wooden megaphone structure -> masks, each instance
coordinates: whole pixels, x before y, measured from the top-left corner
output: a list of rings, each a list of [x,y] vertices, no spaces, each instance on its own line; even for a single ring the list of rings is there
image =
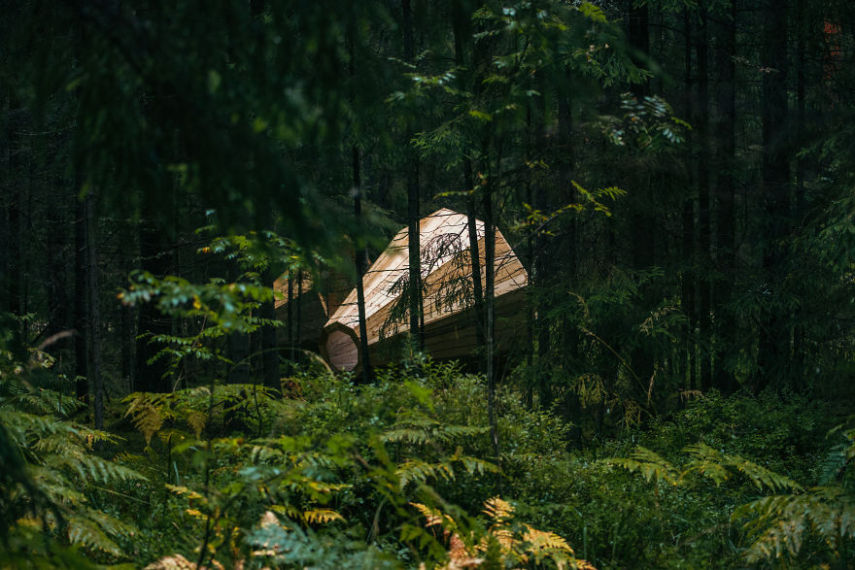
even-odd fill
[[[423,331],[425,351],[437,359],[466,358],[472,356],[478,348],[477,321],[475,317],[468,216],[446,209],[441,209],[420,220]],[[406,294],[409,269],[408,228],[402,228],[363,276],[366,323],[369,352],[372,365],[388,363],[398,356],[396,342],[409,331]],[[519,336],[520,327],[525,323],[524,290],[528,283],[528,274],[499,230],[495,234],[494,289],[496,324],[495,337],[499,350],[506,348]],[[321,354],[334,369],[340,371],[357,371],[361,363],[357,295],[355,288],[330,316],[323,328],[320,340]],[[482,288],[484,283],[485,251],[484,222],[476,221]]]

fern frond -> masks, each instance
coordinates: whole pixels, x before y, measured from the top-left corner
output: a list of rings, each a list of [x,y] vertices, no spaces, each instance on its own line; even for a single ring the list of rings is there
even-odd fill
[[[459,447],[455,455],[449,460],[456,462],[462,463],[465,470],[471,475],[489,473],[499,473],[501,470],[498,465],[491,462],[474,457],[459,454],[463,451]]]
[[[425,527],[440,526],[444,529],[450,532],[456,532],[458,528],[457,523],[450,515],[442,513],[439,509],[430,507],[421,503],[411,502],[409,504],[417,509],[426,519]]]
[[[330,509],[311,509],[313,510],[303,511],[302,516],[303,520],[310,524],[326,524],[333,521],[345,521],[344,517],[339,513]]]
[[[815,533],[834,549],[838,549],[840,540],[855,538],[855,503],[850,495],[839,486],[814,487],[802,494],[779,495],[766,497],[741,506],[732,515],[732,520],[749,519],[743,526],[752,542],[746,554],[748,562],[756,562],[767,558],[798,555],[806,534]]]
[[[552,532],[537,530],[528,525],[524,525],[525,531],[522,537],[522,541],[527,544],[525,549],[527,554],[533,555],[536,563],[540,563],[545,557],[549,556],[556,560],[565,560],[574,556],[574,552],[564,538]]]
[[[429,463],[416,459],[411,459],[400,465],[396,471],[400,484],[402,489],[412,482],[424,482],[430,479],[440,479],[449,480],[454,478],[454,471],[451,465],[447,463]]]
[[[515,508],[510,504],[497,496],[486,500],[484,504],[484,508],[483,512],[497,525],[502,525],[511,519]]]
[[[28,472],[31,478],[37,485],[40,491],[46,495],[50,500],[56,503],[63,503],[73,505],[84,503],[86,499],[85,495],[77,489],[77,486],[62,473],[48,466],[34,466],[29,467]]]
[[[692,459],[688,462],[682,476],[683,478],[692,473],[697,473],[713,481],[717,487],[730,478],[731,473],[726,469],[724,456],[716,450],[703,443],[698,443],[687,447],[683,450],[689,454]]]
[[[400,442],[418,445],[425,445],[433,443],[448,443],[462,439],[475,437],[487,433],[489,427],[454,425],[445,425],[431,418],[420,416],[409,417],[399,420],[393,427],[381,436],[381,441],[395,443]]]
[[[271,511],[281,514],[289,518],[289,519],[298,520],[302,517],[302,511],[292,505],[280,505],[276,504],[269,507]]]
[[[135,398],[132,398],[129,406],[124,415],[130,417],[135,428],[142,433],[146,441],[146,445],[150,445],[151,440],[153,436],[163,425],[167,418],[166,414],[164,413],[165,407],[161,398],[151,397],[147,394],[142,394]]]
[[[407,427],[408,428],[399,428],[388,431],[381,436],[381,441],[391,443],[404,442],[419,445],[424,445],[432,442],[434,439],[430,432],[424,430]]]
[[[132,469],[90,454],[69,454],[55,455],[50,458],[50,465],[55,468],[66,468],[77,475],[83,481],[93,480],[99,482],[139,480],[146,480],[144,476]]]
[[[93,521],[80,517],[74,516],[67,519],[68,529],[68,538],[71,544],[75,544],[80,545],[90,550],[105,552],[114,556],[120,556],[122,552],[118,545],[102,530]]]
[[[727,467],[746,476],[759,490],[768,489],[773,491],[788,490],[799,491],[803,488],[796,482],[786,477],[736,455],[724,454],[703,443],[699,442],[684,449],[692,458],[688,465],[686,472],[697,472],[711,479],[718,485],[729,478]]]
[[[774,491],[788,490],[795,491],[800,491],[804,489],[799,483],[785,476],[765,468],[752,462],[745,460],[738,456],[728,456],[727,466],[735,469],[750,479],[758,489],[768,489]]]
[[[168,484],[164,484],[166,488],[177,495],[182,496],[189,500],[198,500],[206,503],[206,498],[199,493],[185,486],[180,486]]]
[[[654,452],[639,445],[632,453],[630,458],[611,458],[603,461],[607,464],[625,469],[631,472],[637,472],[641,474],[646,481],[664,482],[671,485],[677,485],[679,480],[679,476],[677,471],[673,465]]]
[[[205,427],[207,420],[207,413],[199,410],[194,410],[187,410],[184,416],[184,420],[193,431],[197,439],[199,439]]]

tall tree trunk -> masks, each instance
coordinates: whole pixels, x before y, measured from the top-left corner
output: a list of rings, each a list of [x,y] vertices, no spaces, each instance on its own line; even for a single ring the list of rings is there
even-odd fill
[[[649,180],[642,182],[637,179],[635,185],[636,192],[640,192],[644,197],[641,207],[634,207],[632,215],[633,233],[633,265],[637,268],[648,268],[654,263],[654,246],[653,225],[647,212],[650,208],[649,196],[650,190]],[[629,6],[629,21],[628,40],[633,51],[632,55],[638,65],[643,67],[649,54],[649,11],[647,3],[634,0],[628,0]],[[632,86],[633,94],[640,99],[648,95],[649,87],[647,80]]]
[[[470,156],[464,156],[463,165],[464,186],[468,196],[466,206],[473,295],[474,318],[477,346],[480,348],[484,347],[484,329],[483,288],[477,224],[477,197]],[[455,47],[455,63],[461,70],[467,66],[467,56],[471,56],[470,46],[471,32],[471,19],[470,9],[465,1],[459,0],[453,4],[452,25]],[[461,71],[458,75],[459,79],[459,88],[465,91],[468,87],[466,80],[467,75]]]
[[[364,277],[368,267],[366,248],[362,244],[365,233],[362,211],[361,153],[354,139],[351,149],[351,160],[352,182],[354,201],[354,214],[357,227],[357,235],[354,241],[354,258],[356,273],[357,309],[358,320],[360,361],[362,365],[363,382],[373,382],[373,373],[370,360],[364,290]],[[356,76],[355,36],[357,32],[351,29],[348,33],[349,61],[349,73],[352,84]],[[409,6],[403,6],[405,13],[404,18],[408,17]],[[412,34],[411,23],[409,30],[405,29],[405,34]],[[412,42],[411,37],[404,42],[409,46]],[[351,99],[355,99],[355,94],[351,92]]]
[[[77,399],[88,401],[89,387],[87,379],[88,373],[87,368],[88,364],[87,351],[88,312],[87,275],[88,267],[86,257],[87,252],[86,239],[86,212],[84,201],[75,198],[75,301],[74,305],[75,351],[75,374],[76,378],[75,387]],[[75,191],[80,188],[79,177],[75,186]]]
[[[805,54],[808,25],[806,20],[804,0],[796,0],[796,37],[797,41],[796,56],[796,102],[797,106],[796,127],[796,139],[800,144],[808,138],[805,129]],[[796,182],[793,218],[800,228],[803,224],[803,219],[806,213],[805,180],[805,162],[803,156],[799,153],[796,158]],[[804,373],[804,324],[795,324],[793,328],[793,350],[790,377],[795,378],[802,378]],[[793,317],[793,322],[801,323],[797,308],[796,313]]]
[[[655,192],[651,173],[642,170],[639,174],[633,176],[631,182],[634,190],[638,197],[632,204],[631,213],[633,268],[640,270],[650,269],[656,262],[655,239],[655,220],[652,214],[655,202]],[[629,0],[629,42],[633,50],[633,55],[639,65],[644,65],[649,55],[650,42],[649,37],[649,12],[648,3]],[[640,343],[631,351],[630,360],[633,373],[639,376],[645,376],[653,374],[654,362],[650,348]],[[647,284],[640,293],[645,307],[651,307],[655,302],[655,294]],[[633,86],[633,94],[640,100],[649,94],[649,85],[646,80]]]
[[[711,360],[708,348],[710,339],[710,311],[711,307],[710,292],[710,261],[711,239],[710,200],[710,185],[708,165],[711,154],[709,142],[709,85],[707,12],[700,6],[700,28],[696,37],[697,73],[697,112],[694,122],[697,133],[698,144],[695,151],[698,194],[698,218],[696,259],[698,296],[697,324],[701,348],[699,355],[699,377],[701,390],[707,391],[711,386]]]
[[[788,231],[789,205],[789,161],[787,153],[787,129],[788,107],[787,78],[787,18],[788,0],[767,0],[763,12],[764,21],[762,59],[761,64],[770,71],[763,74],[762,85],[763,102],[761,115],[763,152],[762,161],[762,185],[767,227],[764,236],[763,273],[766,280],[765,287],[772,293],[769,314],[760,322],[757,368],[753,383],[755,390],[761,390],[787,369],[790,343],[790,333],[779,305],[785,258],[782,240]]]
[[[477,224],[477,201],[475,184],[473,179],[471,162],[467,157],[464,161],[464,180],[467,190],[470,194],[467,205],[467,220],[471,266],[471,274],[473,286],[473,300],[477,347],[483,347],[485,334],[483,317],[484,311],[482,273]]]
[[[729,18],[724,18],[718,28],[715,58],[719,75],[716,91],[718,118],[716,125],[717,155],[717,166],[716,194],[717,202],[716,237],[717,265],[720,276],[716,283],[713,294],[716,322],[715,355],[715,376],[714,385],[725,394],[733,392],[736,388],[734,375],[724,365],[724,360],[732,349],[732,341],[729,335],[733,335],[735,327],[728,305],[731,300],[733,280],[736,268],[735,235],[735,179],[733,173],[735,168],[736,124],[735,58],[736,54],[736,0],[731,0]]]
[[[360,354],[364,381],[369,382],[373,380],[370,360],[366,319],[365,300],[363,278],[366,271],[366,260],[367,254],[364,247],[360,247],[357,241],[355,245],[355,261],[357,281],[356,285],[359,334],[360,340]],[[361,241],[364,229],[362,221],[360,155],[358,148],[354,145],[352,149],[352,172],[354,192],[354,211],[360,239]]]
[[[20,174],[20,157],[23,151],[20,147],[18,130],[18,126],[11,116],[21,114],[20,110],[14,109],[11,102],[7,120],[7,135],[8,147],[7,170],[7,181],[10,199],[7,203],[8,239],[6,250],[7,265],[4,285],[7,303],[5,309],[16,315],[22,315],[21,288],[22,262],[21,217],[22,197]]]
[[[573,143],[572,87],[574,83],[570,68],[564,70],[567,88],[558,94],[558,140],[556,161],[558,177],[558,188],[563,201],[576,202],[579,198],[573,185],[576,150]],[[563,369],[574,375],[579,373],[579,348],[581,341],[579,323],[565,314],[556,328],[562,334],[557,344],[562,349],[552,353],[546,345],[538,356],[544,362],[554,354],[561,355]],[[575,291],[579,291],[577,280],[579,257],[577,249],[577,217],[573,215],[567,223],[566,232],[558,244],[560,248],[558,258],[562,260],[563,273],[561,277],[563,285]],[[565,417],[570,421],[577,421],[581,409],[578,394],[571,392],[564,397]],[[550,375],[544,370],[540,372],[541,382],[541,400],[543,405],[549,405],[552,398],[552,387],[548,385]],[[538,277],[543,283],[554,283],[557,277],[554,263],[540,264],[542,273]],[[539,323],[539,327],[547,345],[549,331],[545,323]],[[550,208],[541,192],[539,209],[546,210]],[[545,303],[541,312],[546,312],[548,308]]]
[[[85,256],[87,268],[86,275],[86,284],[88,313],[86,338],[88,346],[87,355],[87,376],[93,390],[94,418],[95,429],[102,430],[104,426],[104,381],[101,372],[101,354],[99,288],[99,277],[97,247],[97,222],[94,210],[94,198],[90,192],[84,199],[84,224],[86,252]]]
[[[135,355],[136,341],[135,320],[134,307],[123,306],[119,308],[120,314],[121,346],[121,373],[127,384],[127,388],[128,392],[136,392],[136,380],[135,376],[136,368]]]
[[[494,307],[495,293],[494,289],[495,273],[495,233],[493,205],[493,194],[495,182],[488,167],[487,182],[483,190],[483,203],[485,234],[485,328],[486,370],[488,389],[488,419],[490,427],[490,434],[495,457],[498,459],[500,452],[496,420],[495,401],[496,384],[494,332],[495,324],[495,312]],[[497,158],[497,170],[501,161]]]
[[[288,298],[286,324],[287,332],[286,336],[290,354],[290,359],[293,366],[295,356],[293,325],[293,312],[294,290],[294,275],[293,270],[289,269],[287,281],[287,294]]]
[[[407,140],[407,154],[408,158],[407,173],[408,233],[408,240],[409,268],[408,275],[409,297],[409,328],[411,337],[415,346],[420,350],[424,348],[424,341],[421,329],[422,321],[421,253],[420,243],[419,184],[419,168],[417,156],[409,143],[411,137],[408,131]],[[411,4],[410,0],[402,0],[404,51],[404,59],[410,64],[414,63],[415,50]]]
[[[649,11],[648,2],[641,2],[637,0],[627,0],[629,9],[629,18],[628,41],[633,51],[632,58],[639,67],[646,68],[647,59],[649,56],[650,47],[649,32]],[[648,94],[649,88],[649,82],[646,80],[633,86],[633,93],[640,98]]]
[[[694,198],[691,193],[683,199],[682,222],[682,264],[684,268],[681,282],[681,301],[688,323],[684,356],[685,360],[684,371],[686,383],[685,389],[695,389],[695,365],[696,343],[694,330],[696,321],[695,310],[695,273],[694,253],[695,249],[694,240],[695,229]],[[693,117],[693,107],[691,94],[693,81],[692,68],[692,27],[688,8],[684,8],[683,15],[685,35],[684,54],[684,112],[687,117]],[[690,143],[693,138],[690,133]],[[691,149],[691,143],[687,147]]]
[[[304,292],[304,275],[302,267],[297,274],[297,289],[296,308],[295,331],[295,343],[298,349],[302,349],[302,303]]]
[[[136,330],[136,307],[122,305],[117,308],[119,314],[121,374],[126,383],[127,392],[136,392]],[[136,228],[128,220],[120,231],[123,239],[121,272],[125,275],[129,275],[136,267],[136,260],[139,256]]]

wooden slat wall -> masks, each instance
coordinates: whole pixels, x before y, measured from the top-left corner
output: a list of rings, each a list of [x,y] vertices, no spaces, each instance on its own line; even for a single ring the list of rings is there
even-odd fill
[[[423,268],[425,340],[426,349],[437,358],[450,358],[470,355],[476,348],[476,332],[474,324],[468,222],[466,215],[442,209],[422,219],[420,223]],[[408,233],[405,227],[397,234],[388,247],[369,269],[363,280],[366,303],[366,321],[369,345],[381,363],[384,359],[380,344],[388,344],[385,340],[409,330],[408,320],[405,316],[393,322],[391,317],[401,299],[402,283],[408,272]],[[528,283],[528,275],[502,234],[496,231],[495,290],[497,315],[523,317],[523,295],[509,293],[520,292]],[[335,329],[346,327],[352,331],[354,340],[358,339],[358,319],[355,289],[331,316],[325,326],[328,335]],[[322,352],[329,355],[329,359],[350,363],[351,358],[339,357],[336,351],[353,351],[336,341],[336,346],[325,346]],[[486,262],[484,250],[484,224],[477,221],[482,277]],[[403,313],[406,307],[399,307],[398,312]],[[502,335],[500,331],[497,337],[501,342]]]

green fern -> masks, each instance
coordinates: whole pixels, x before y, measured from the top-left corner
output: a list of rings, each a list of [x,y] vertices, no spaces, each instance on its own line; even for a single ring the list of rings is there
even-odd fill
[[[607,464],[625,469],[631,472],[636,472],[642,475],[647,482],[662,482],[671,485],[677,485],[680,480],[680,475],[675,467],[670,463],[654,452],[639,445],[632,453],[630,458],[612,458],[605,460]]]
[[[408,443],[421,446],[433,444],[447,444],[482,435],[488,432],[490,428],[479,426],[446,425],[434,419],[422,416],[411,416],[400,419],[380,437],[382,441],[392,443]]]
[[[745,521],[743,527],[752,543],[746,551],[746,559],[750,562],[756,562],[766,559],[787,557],[793,559],[798,557],[808,537],[817,536],[829,548],[833,557],[839,559],[847,542],[855,539],[855,495],[852,488],[852,459],[855,455],[855,430],[842,431],[838,428],[831,433],[839,431],[844,441],[831,449],[824,464],[822,479],[824,485],[805,490],[798,486],[787,487],[793,493],[765,497],[741,506],[733,513],[732,520]]]
[[[722,453],[703,443],[698,443],[687,447],[683,450],[691,457],[682,476],[687,476],[692,473],[697,473],[714,481],[717,486],[730,478],[732,472],[740,473],[752,482],[758,490],[768,490],[773,491],[790,490],[799,491],[803,488],[796,482],[785,476],[781,475],[736,455],[730,455]]]
[[[16,537],[10,544],[17,544],[21,552],[26,552],[29,562],[37,566],[41,557],[67,556],[61,545],[77,545],[87,552],[100,552],[116,558],[124,555],[116,540],[134,533],[133,527],[94,507],[91,501],[95,483],[105,488],[114,484],[145,479],[139,472],[94,454],[95,445],[100,442],[117,442],[118,438],[108,433],[68,421],[67,415],[80,408],[82,404],[55,391],[34,387],[26,381],[26,371],[35,367],[45,368],[52,360],[40,356],[40,351],[30,351],[35,363],[13,366],[13,374],[0,369],[0,457],[4,474],[0,479],[0,495],[2,502],[0,513],[0,537]],[[15,567],[16,563],[5,564],[17,556],[13,547],[0,556],[0,566]]]
[[[467,473],[481,475],[488,472],[494,473],[499,472],[499,467],[494,464],[484,460],[462,454],[460,447],[455,454],[438,462],[430,463],[419,459],[413,458],[407,460],[397,467],[396,474],[402,489],[411,483],[424,483],[429,481],[452,480],[456,478],[455,464],[460,464]]]
[[[850,481],[849,472],[855,452],[855,438],[852,430],[841,433],[847,442],[832,449],[832,457],[826,464],[826,485],[806,489],[797,482],[737,455],[725,454],[703,443],[692,444],[683,450],[690,458],[680,470],[654,452],[642,447],[635,448],[630,458],[614,458],[605,460],[608,464],[639,473],[648,481],[660,481],[683,487],[696,487],[699,479],[709,479],[718,487],[738,474],[752,483],[756,490],[775,493],[788,492],[763,497],[738,507],[731,515],[732,522],[740,522],[750,542],[745,552],[746,559],[750,564],[770,559],[797,558],[809,537],[819,537],[837,559],[846,542],[855,539],[855,495],[849,487]]]

